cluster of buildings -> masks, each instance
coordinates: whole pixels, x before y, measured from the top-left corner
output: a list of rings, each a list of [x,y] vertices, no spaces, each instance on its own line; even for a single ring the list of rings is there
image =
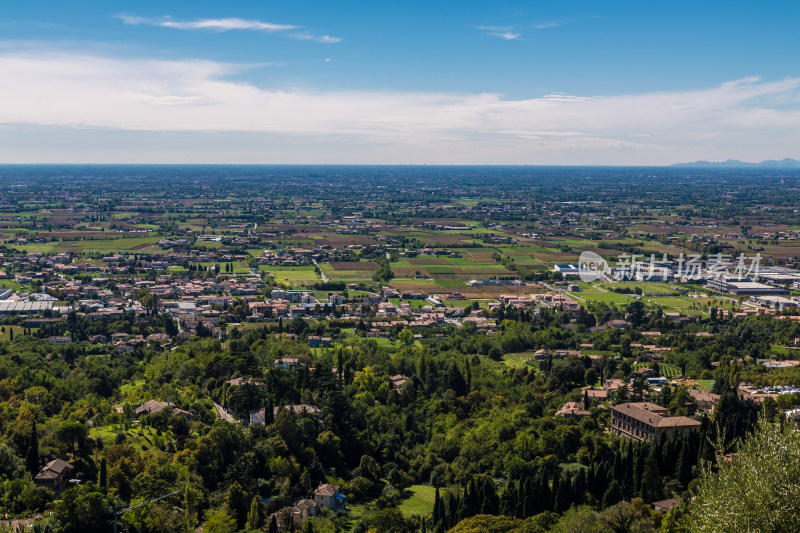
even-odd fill
[[[316,516],[323,507],[333,511],[346,510],[346,497],[340,490],[338,485],[323,483],[318,486],[314,491],[311,497],[296,501],[292,506],[286,507],[270,516],[270,521],[274,517],[278,526],[284,530],[292,531],[300,529],[304,520],[310,517]]]

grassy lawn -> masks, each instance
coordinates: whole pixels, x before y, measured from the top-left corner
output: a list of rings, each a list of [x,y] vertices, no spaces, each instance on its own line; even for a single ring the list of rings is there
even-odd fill
[[[125,432],[127,438],[126,442],[130,444],[140,453],[145,450],[153,448],[153,438],[156,434],[155,430],[151,428],[141,428],[133,426]],[[122,429],[112,429],[111,426],[106,425],[104,426],[92,428],[89,434],[92,438],[101,437],[105,447],[113,445],[117,435]]]
[[[434,281],[436,286],[444,288],[458,288],[467,287],[467,284],[463,280],[457,279],[435,279]]]
[[[600,286],[608,290],[613,290],[614,288],[635,290],[637,287],[645,294],[652,294],[656,293],[661,294],[675,294],[676,292],[667,283],[633,282],[619,282],[617,283],[608,283],[600,284]]]
[[[21,290],[21,285],[17,282],[13,280],[0,280],[0,288],[5,289],[11,289],[15,291],[17,291]]]
[[[435,498],[435,488],[431,486],[421,485],[413,485],[403,492],[404,499],[398,507],[404,516],[419,515],[427,515],[432,512]]]
[[[711,391],[712,386],[711,386],[714,381],[715,380],[703,380],[700,379],[696,380],[698,383],[698,389],[700,390],[707,391]]]
[[[625,305],[636,300],[627,295],[610,292],[584,292],[582,293],[576,293],[576,296],[592,302],[603,303],[611,305]]]
[[[15,339],[23,338],[23,328],[20,326],[9,326],[3,326],[2,329],[4,331],[0,331],[0,341],[10,341],[10,332],[13,327]],[[32,334],[35,334],[39,328],[31,328]]]
[[[523,352],[519,353],[508,353],[502,356],[502,363],[511,368],[522,368],[528,365],[531,360],[532,362],[533,352]]]
[[[423,299],[413,299],[411,300],[404,300],[405,303],[409,303],[410,307],[413,309],[420,309],[427,305],[431,305]],[[399,298],[389,298],[389,301],[395,305],[399,305],[403,301]]]

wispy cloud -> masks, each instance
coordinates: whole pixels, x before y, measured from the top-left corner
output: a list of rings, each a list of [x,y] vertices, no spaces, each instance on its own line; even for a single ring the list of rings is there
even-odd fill
[[[274,33],[281,32],[290,37],[300,40],[312,41],[325,44],[339,43],[342,39],[328,35],[317,35],[307,31],[291,31],[295,30],[301,30],[301,26],[276,23],[232,17],[212,19],[199,19],[187,21],[181,21],[175,20],[168,16],[152,18],[123,14],[114,15],[128,25],[143,25],[161,27],[180,30],[206,30],[218,32],[224,32],[236,30],[247,30]]]
[[[310,152],[332,154],[328,162],[395,162],[660,164],[684,160],[733,158],[755,160],[796,155],[800,140],[800,110],[784,103],[800,98],[800,77],[771,82],[751,77],[697,90],[615,95],[599,97],[559,93],[520,99],[505,98],[501,95],[413,92],[276,90],[242,82],[239,75],[246,66],[208,61],[162,61],[37,51],[33,53],[0,52],[0,101],[14,102],[13,106],[0,106],[0,135],[16,128],[43,127],[70,130],[100,128],[109,132],[143,132],[155,136],[165,132],[203,136],[210,147],[215,139],[222,144],[213,149],[241,150],[241,136],[235,143],[230,135],[248,135],[255,154],[261,154],[260,136],[284,136],[294,149],[274,155],[282,161],[302,161]],[[0,145],[0,153],[13,158],[14,148]],[[64,146],[72,146],[64,136]]]
[[[114,16],[129,25],[142,25],[157,26],[175,29],[188,30],[196,30],[203,29],[219,31],[244,30],[252,30],[274,32],[298,29],[296,25],[288,25],[237,18],[201,19],[190,21],[176,21],[169,17],[151,18],[121,14]]]
[[[539,30],[557,27],[559,23],[555,22],[543,22],[545,23],[540,23],[533,25],[533,29]]]
[[[483,31],[489,36],[507,40],[517,40],[521,38],[522,34],[514,31],[514,28],[509,26],[486,26],[482,25],[480,26],[475,26],[476,29]]]
[[[304,32],[300,32],[291,34],[290,36],[299,40],[308,40],[320,43],[327,44],[332,44],[340,42],[342,39],[338,37],[334,37],[326,34],[324,35],[316,35]]]

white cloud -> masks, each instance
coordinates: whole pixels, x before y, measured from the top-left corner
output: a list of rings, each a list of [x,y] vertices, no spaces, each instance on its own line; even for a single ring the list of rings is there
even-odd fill
[[[192,21],[177,21],[173,20],[169,17],[151,18],[127,15],[117,15],[116,17],[122,20],[125,24],[132,25],[142,25],[157,26],[175,29],[190,30],[206,29],[219,31],[242,30],[254,30],[272,32],[297,29],[297,26],[277,24],[255,20],[249,20],[237,18],[203,19],[199,19]]]
[[[168,16],[156,18],[151,18],[121,14],[114,16],[128,25],[141,25],[154,26],[182,30],[207,30],[221,32],[236,30],[247,30],[269,32],[288,32],[292,30],[300,30],[300,26],[268,22],[231,17],[214,19],[199,19],[188,21],[177,21]],[[327,35],[318,35],[305,31],[297,31],[286,35],[299,40],[307,40],[325,44],[333,44],[341,41],[343,39]]]
[[[558,23],[554,22],[543,22],[545,23],[540,23],[533,25],[533,29],[539,30],[553,28],[558,26]]]
[[[501,38],[507,40],[516,40],[520,38],[522,34],[508,31],[509,32],[493,33],[489,33],[488,35]]]
[[[513,31],[515,28],[508,26],[487,26],[483,25],[481,26],[475,26],[476,29],[483,31],[489,36],[507,40],[517,40],[521,38],[521,33]]]
[[[331,36],[326,34],[320,36],[304,32],[292,33],[291,36],[299,40],[308,40],[324,44],[332,44],[337,43],[343,40],[340,38]]]
[[[0,101],[14,103],[0,107],[0,126],[5,130],[30,127],[93,129],[149,133],[155,138],[163,132],[200,136],[215,150],[224,150],[231,135],[280,136],[293,139],[296,151],[282,150],[283,162],[301,162],[318,154],[336,154],[336,162],[467,163],[592,163],[659,164],[683,160],[736,158],[752,160],[800,155],[800,109],[785,104],[800,97],[800,77],[771,82],[749,77],[698,90],[605,96],[556,94],[513,100],[498,94],[467,94],[414,92],[274,90],[227,78],[251,67],[207,61],[160,61],[121,59],[40,51],[35,54],[0,53]],[[205,157],[208,146],[197,147],[198,156]]]

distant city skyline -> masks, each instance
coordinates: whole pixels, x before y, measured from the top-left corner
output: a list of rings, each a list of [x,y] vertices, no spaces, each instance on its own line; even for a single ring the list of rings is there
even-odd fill
[[[800,67],[794,57],[799,44],[800,4],[784,2],[673,2],[666,4],[576,1],[568,4],[519,2],[404,2],[400,4],[351,2],[109,2],[83,1],[68,3],[49,1],[5,4],[0,11],[0,163],[169,163],[665,165],[679,162],[800,158]]]

